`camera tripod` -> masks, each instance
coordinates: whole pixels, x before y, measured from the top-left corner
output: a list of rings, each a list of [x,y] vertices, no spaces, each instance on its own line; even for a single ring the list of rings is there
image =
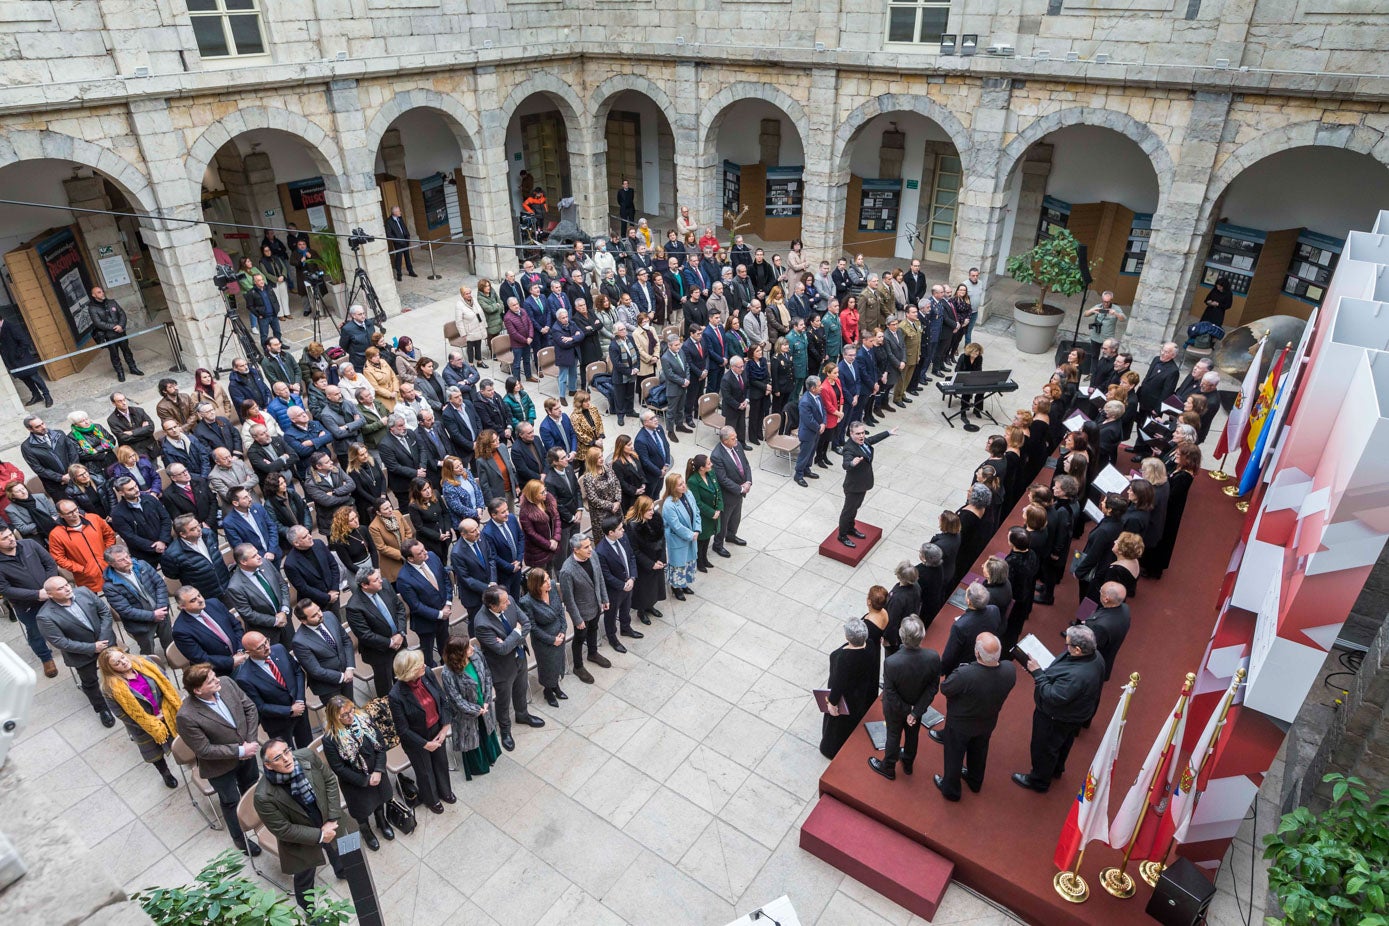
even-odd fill
[[[223,358],[226,348],[235,340],[240,346],[245,358],[249,363],[258,364],[263,356],[255,338],[239,315],[234,294],[225,293],[227,303],[214,371],[218,374],[231,372],[232,366],[223,366]]]
[[[372,283],[366,271],[362,266],[359,252],[360,244],[349,241],[356,266],[354,271],[352,284],[345,299],[344,314],[342,321],[337,323],[339,330],[348,319],[351,307],[360,304],[365,305],[379,330],[384,331],[387,317]]]

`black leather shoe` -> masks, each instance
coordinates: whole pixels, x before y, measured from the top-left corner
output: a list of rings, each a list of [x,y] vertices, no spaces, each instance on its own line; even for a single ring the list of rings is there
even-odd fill
[[[641,624],[651,626],[651,618],[647,612],[638,612],[637,617]]]
[[[568,698],[567,694],[558,686],[553,687],[553,692],[559,700],[567,700]]]
[[[931,740],[939,744],[943,744],[944,742],[943,734],[939,731],[935,729],[928,730],[928,735]]]
[[[509,752],[514,750],[515,746],[515,741],[508,730],[501,735],[501,744],[505,750]]]
[[[124,371],[120,370],[116,370],[116,375],[119,382],[126,382],[126,377]]]
[[[680,588],[673,588],[672,593],[676,600],[681,601],[685,601],[686,599],[685,591]]]
[[[242,851],[247,853],[251,857],[258,857],[262,854],[262,850],[258,843],[250,841],[247,841]]]
[[[850,529],[849,533],[854,537],[860,539],[866,539],[866,535],[856,529]]]
[[[369,826],[362,826],[360,829],[362,840],[371,851],[379,851],[380,844],[375,834]]]
[[[793,481],[798,485],[802,487],[808,487],[808,484],[805,478],[801,476],[796,476]]]
[[[947,794],[944,788],[944,778],[939,774],[935,774],[932,779],[935,786],[941,793],[944,798],[949,801],[956,802],[960,801],[960,796],[956,795],[954,796]]]
[[[713,548],[714,553],[724,558],[731,558],[731,553],[723,546],[718,546]]]
[[[663,612],[654,606],[648,609],[647,613],[650,617],[659,618],[663,617]],[[649,623],[649,621],[644,621],[644,623]]]
[[[558,707],[558,699],[551,689],[547,688],[544,691],[544,698],[547,704],[552,707]]]
[[[961,770],[961,777],[964,782],[970,789],[974,793],[979,793],[982,785],[972,782],[968,768],[962,767]]]
[[[582,682],[586,684],[594,684],[594,679],[591,673],[581,665],[577,665],[574,669],[574,675]]]
[[[851,539],[846,536],[839,536],[837,539],[840,544],[849,548],[856,548],[856,544]]]
[[[730,535],[726,538],[727,542],[732,543],[738,546],[746,546],[747,543],[744,539]]]
[[[179,785],[178,779],[169,772],[162,772],[161,775],[162,781],[166,788],[173,789],[177,789]]]
[[[50,408],[54,405],[54,401],[51,395],[49,395],[44,397],[44,403],[45,407]]]
[[[134,375],[139,376],[145,375],[143,371],[137,367],[132,364],[129,368],[129,372]]]
[[[44,399],[44,397],[40,395],[34,395],[23,404],[26,406],[32,406],[41,403]]]
[[[451,805],[456,803],[457,799],[453,792],[440,797],[441,801]]]
[[[378,809],[373,816],[377,829],[380,833],[381,838],[389,841],[395,839],[395,832],[388,819],[383,809]]]
[[[821,468],[831,468],[832,464],[827,460],[815,460],[815,465]]]
[[[914,767],[914,759],[907,759],[903,758],[901,761],[901,766],[902,770],[905,775],[911,775]]]
[[[891,765],[876,757],[869,757],[868,762],[871,769],[880,775],[890,780],[895,780],[896,775]]]
[[[808,471],[804,474],[806,479],[816,479],[820,478],[818,474],[812,471]]]
[[[682,425],[677,427],[677,432],[690,434],[694,433],[694,428],[686,425]]]
[[[545,720],[535,715],[528,715],[525,717],[518,717],[517,722],[527,725],[533,728],[543,728],[546,724]]]
[[[701,573],[708,573],[710,566],[706,564],[701,563],[697,565],[697,571]]]
[[[623,636],[635,639],[640,639],[644,637],[644,634],[634,629],[628,629],[620,630],[621,637]]]
[[[604,669],[611,668],[612,664],[608,659],[595,652],[590,652],[586,660]]]
[[[624,653],[628,652],[627,648],[616,638],[610,638],[608,642],[613,650],[618,653]]]
[[[105,727],[110,728],[115,726],[116,721],[110,710],[102,710],[99,715],[101,722]]]
[[[679,438],[677,434],[673,432],[668,432],[668,438],[671,443],[679,443]]]
[[[441,815],[446,811],[442,802],[436,802],[433,804],[429,805],[429,810],[434,813]]]
[[[1034,786],[1031,782],[1028,775],[1021,773],[1014,773],[1010,776],[1013,783],[1023,788],[1041,793],[1045,793],[1047,789]]]
[[[408,271],[407,275],[413,278],[418,276],[417,275],[414,271]]]

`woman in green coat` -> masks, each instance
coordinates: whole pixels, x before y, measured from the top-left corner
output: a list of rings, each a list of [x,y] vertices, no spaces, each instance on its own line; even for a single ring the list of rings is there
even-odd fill
[[[707,572],[711,565],[708,559],[709,541],[718,531],[721,525],[719,520],[724,506],[722,490],[717,479],[712,473],[712,461],[708,455],[698,453],[688,461],[686,469],[686,483],[698,506],[701,524],[697,542],[698,553],[697,567],[700,572]]]
[[[486,322],[488,336],[489,340],[504,332],[504,309],[499,294],[489,279],[484,278],[479,280],[475,295],[478,306],[482,309]]]

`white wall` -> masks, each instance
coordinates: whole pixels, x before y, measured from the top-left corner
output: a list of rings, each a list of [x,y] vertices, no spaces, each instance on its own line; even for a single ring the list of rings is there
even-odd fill
[[[438,114],[424,109],[413,109],[400,116],[391,127],[399,130],[405,153],[406,176],[410,179],[422,179],[441,172],[449,174],[460,166],[463,157],[457,139],[453,132]],[[375,169],[378,174],[384,172],[384,160],[378,148]]]
[[[1072,204],[1093,203],[1104,201],[1118,203],[1136,212],[1151,213],[1156,209],[1158,197],[1157,178],[1147,154],[1135,143],[1115,131],[1093,126],[1072,126],[1050,134],[1042,140],[1054,146],[1052,166],[1046,189],[1047,194]]]
[[[259,145],[258,149],[269,156],[277,183],[286,183],[320,176],[324,173],[311,153],[308,143],[293,135],[276,130],[258,129],[242,134],[233,140],[244,157],[252,152],[252,145]]]
[[[1343,239],[1351,229],[1372,227],[1378,210],[1389,202],[1389,169],[1371,157],[1339,149],[1304,147],[1281,152],[1252,165],[1231,183],[1218,215],[1231,223],[1268,231],[1302,227]]]
[[[781,147],[777,166],[792,166],[804,164],[803,142],[790,118],[779,108],[763,100],[747,99],[732,104],[725,113],[718,133],[717,151],[720,161],[728,160],[738,164],[756,164],[762,155],[759,140],[761,120],[775,118],[781,121]]]
[[[906,134],[902,172],[903,185],[895,254],[898,258],[911,259],[914,244],[905,237],[903,225],[910,222],[918,225],[923,195],[928,194],[931,187],[934,161],[930,172],[926,169],[925,146],[928,141],[950,141],[948,134],[935,122],[917,113],[895,112],[880,115],[866,123],[859,132],[850,152],[850,171],[862,179],[877,179],[881,177],[880,162],[882,135],[895,122],[898,130]],[[906,180],[918,180],[918,189],[907,188]]]
[[[0,198],[66,206],[68,201],[63,182],[73,175],[71,162],[53,160],[20,161],[0,169]],[[71,225],[75,217],[69,210],[5,205],[0,207],[0,255],[7,253],[47,229]],[[84,168],[83,175],[89,176],[92,172]]]

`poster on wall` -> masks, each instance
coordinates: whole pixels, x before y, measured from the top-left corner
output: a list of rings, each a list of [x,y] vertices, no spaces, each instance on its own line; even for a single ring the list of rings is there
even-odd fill
[[[307,213],[311,231],[323,231],[329,228],[326,209],[325,183],[320,176],[291,182],[287,184],[292,207],[296,210],[301,210]]]
[[[767,167],[765,213],[767,217],[799,217],[802,213],[803,189],[802,175],[804,167]]]
[[[723,207],[725,212],[738,213],[741,199],[741,166],[725,159],[723,163]]]
[[[81,346],[90,336],[93,328],[90,311],[90,290],[93,284],[78,242],[71,229],[64,228],[36,244],[34,249],[41,259],[59,302],[63,309],[76,343]]]
[[[862,232],[893,232],[897,230],[900,214],[902,181],[898,179],[864,179],[861,183],[861,194],[858,230]]]
[[[426,226],[431,231],[449,225],[445,177],[441,172],[420,180],[420,185],[425,214]]]

